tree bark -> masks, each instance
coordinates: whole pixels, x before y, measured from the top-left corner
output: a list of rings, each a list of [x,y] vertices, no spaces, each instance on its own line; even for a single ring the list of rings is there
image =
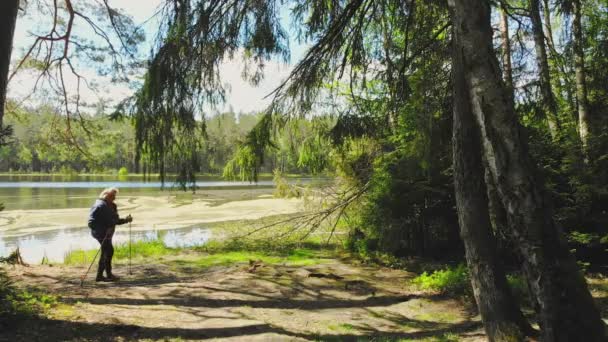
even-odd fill
[[[555,139],[558,137],[560,128],[557,113],[557,104],[551,86],[551,80],[549,67],[546,50],[545,37],[543,30],[543,25],[540,14],[540,5],[539,0],[530,0],[529,6],[529,10],[532,24],[532,28],[535,45],[537,65],[539,70],[539,74],[540,78],[539,82],[542,99],[543,109],[552,138]]]
[[[543,12],[544,22],[545,34],[547,39],[547,43],[552,51],[555,51],[555,46],[553,36],[550,11],[549,5],[549,1],[547,0],[543,0]]]
[[[453,81],[453,150],[455,194],[461,237],[465,246],[466,255],[474,296],[482,318],[488,339],[492,341],[513,341],[520,340],[532,330],[520,310],[508,286],[504,272],[497,258],[495,241],[492,233],[481,158],[479,133],[471,108],[462,65],[462,49],[455,48],[453,52],[453,65],[452,69]],[[454,25],[454,40],[458,40],[460,35],[459,27]]]
[[[589,115],[587,97],[586,78],[584,61],[583,36],[581,20],[581,4],[580,0],[572,0],[573,20],[572,24],[573,36],[573,42],[575,69],[576,81],[576,95],[578,106],[579,133],[586,161],[588,161],[589,155],[588,149],[590,129],[590,119]]]
[[[3,121],[5,110],[8,79],[13,42],[14,33],[19,5],[19,0],[2,0],[0,3],[0,128],[3,128]]]
[[[502,54],[503,73],[506,86],[510,90],[512,97],[514,88],[512,74],[511,48],[510,41],[509,29],[508,20],[508,16],[505,8],[502,5],[500,11],[501,16],[500,23],[500,28],[502,44],[503,56]]]
[[[460,27],[461,39],[456,41],[456,46],[462,50],[464,71],[471,107],[480,131],[484,157],[507,214],[509,233],[523,259],[523,268],[539,308],[539,319],[543,341],[577,341],[584,335],[586,341],[605,341],[604,324],[588,290],[586,282],[568,248],[564,237],[553,221],[551,208],[534,174],[534,169],[515,112],[501,78],[501,71],[493,49],[489,2],[482,0],[448,0],[453,9],[453,27]]]

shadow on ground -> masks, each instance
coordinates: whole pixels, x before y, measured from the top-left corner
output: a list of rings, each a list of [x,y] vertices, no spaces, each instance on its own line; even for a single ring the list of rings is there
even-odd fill
[[[457,334],[477,330],[482,326],[480,322],[467,322],[436,328],[432,324],[424,323],[428,330],[410,333],[399,333],[380,331],[370,327],[365,327],[365,334],[323,334],[323,335],[291,331],[267,324],[255,324],[237,327],[192,329],[164,328],[157,327],[151,328],[132,325],[89,323],[75,322],[47,319],[28,319],[17,323],[0,335],[0,341],[50,341],[49,337],[57,341],[77,341],[81,340],[94,341],[105,341],[114,340],[133,341],[142,339],[163,340],[170,339],[199,340],[217,338],[240,337],[250,337],[263,334],[271,334],[277,337],[310,340],[337,341],[347,341],[368,340],[381,337],[385,338],[414,339],[443,336],[447,333]]]
[[[253,272],[248,272],[247,265],[215,267],[203,272],[192,273],[177,271],[169,265],[147,265],[136,268],[134,275],[125,277],[117,283],[96,284],[90,281],[80,288],[77,276],[83,270],[76,268],[52,268],[34,267],[23,270],[17,277],[22,285],[42,288],[57,295],[60,305],[68,308],[64,314],[57,313],[58,309],[47,317],[5,320],[4,331],[0,331],[0,341],[124,341],[147,340],[201,340],[217,338],[233,340],[281,340],[362,341],[377,339],[420,339],[432,337],[440,338],[447,334],[472,336],[475,341],[483,341],[480,321],[470,316],[458,301],[428,294],[416,293],[403,286],[409,276],[408,272],[360,266],[337,261],[332,264],[301,267],[278,265],[265,265]]]

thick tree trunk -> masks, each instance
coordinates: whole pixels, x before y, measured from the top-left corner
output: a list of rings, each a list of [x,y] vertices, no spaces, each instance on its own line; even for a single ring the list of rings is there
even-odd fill
[[[574,56],[576,80],[576,95],[578,106],[579,133],[585,156],[585,160],[588,160],[588,145],[590,129],[590,120],[588,108],[586,82],[585,78],[586,78],[584,62],[583,37],[581,19],[581,4],[580,0],[572,0],[573,12],[573,40]]]
[[[506,213],[490,172],[486,166],[484,178],[486,185],[490,220],[492,228],[495,233],[499,255],[503,252],[500,248],[505,246],[507,241],[507,236],[508,226]]]
[[[557,113],[557,104],[551,86],[551,80],[549,66],[547,56],[545,40],[545,36],[543,32],[543,25],[540,14],[539,0],[530,0],[529,8],[535,45],[537,65],[539,70],[541,97],[542,95],[543,108],[552,138],[555,139],[558,137],[560,128]]]
[[[1,0],[0,3],[0,128],[3,128],[3,120],[5,111],[8,77],[13,41],[14,32],[19,4],[19,0]]]
[[[542,329],[542,341],[577,341],[584,335],[586,341],[605,341],[604,324],[589,292],[584,278],[580,272],[574,259],[570,253],[563,235],[553,221],[550,206],[534,175],[533,167],[515,112],[501,78],[500,68],[493,50],[489,2],[482,0],[448,0],[453,9],[453,27],[460,27],[461,39],[456,41],[456,47],[462,49],[465,78],[472,110],[480,129],[484,156],[507,214],[509,233],[524,261],[524,271],[537,302],[540,313],[539,322]]]
[[[512,74],[511,48],[510,41],[509,29],[508,20],[508,16],[505,8],[503,6],[500,10],[501,15],[500,24],[500,28],[503,54],[502,57],[503,72],[505,83],[511,93],[512,97],[514,88]]]
[[[504,272],[497,258],[495,241],[492,233],[483,174],[482,160],[480,150],[479,130],[476,126],[471,108],[462,65],[462,50],[454,49],[452,70],[454,85],[453,102],[454,106],[453,125],[453,149],[455,193],[461,236],[465,246],[467,261],[475,299],[481,315],[489,341],[520,341],[530,331],[530,327],[519,309],[508,286]],[[454,39],[459,40],[458,26],[454,25]]]

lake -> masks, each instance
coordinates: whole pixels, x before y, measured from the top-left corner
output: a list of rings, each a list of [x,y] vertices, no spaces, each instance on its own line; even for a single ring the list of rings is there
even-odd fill
[[[120,189],[117,202],[122,217],[131,212],[135,218],[132,228],[132,240],[161,238],[168,246],[190,246],[203,244],[210,236],[209,223],[237,219],[253,219],[269,215],[292,212],[296,210],[294,204],[276,199],[259,200],[259,198],[270,198],[274,187],[272,180],[264,179],[256,183],[227,181],[210,178],[198,180],[196,194],[179,191],[170,181],[165,183],[165,190],[160,190],[160,182],[144,180],[141,176],[116,177],[112,176],[98,176],[0,175],[0,203],[4,204],[5,210],[0,213],[0,256],[8,256],[17,246],[27,263],[39,263],[45,257],[53,262],[60,262],[70,249],[98,249],[98,243],[92,238],[86,224],[88,209],[103,188],[114,186]],[[114,239],[116,243],[125,243],[129,239],[127,225],[118,227]],[[288,181],[304,184],[325,180],[310,178],[297,178]]]
[[[5,210],[30,209],[54,209],[84,207],[89,207],[102,189],[109,187],[118,187],[133,196],[144,195],[157,195],[171,193],[182,193],[171,179],[165,183],[165,190],[160,190],[162,182],[154,180],[146,182],[142,176],[125,176],[119,177],[112,175],[86,176],[76,175],[72,176],[54,175],[0,175],[0,203],[4,204]],[[197,181],[198,192],[208,189],[247,189],[272,188],[274,183],[269,179],[263,179],[256,183],[233,181],[226,181],[216,178],[207,177]],[[297,180],[303,183],[311,182],[314,178],[298,178]]]

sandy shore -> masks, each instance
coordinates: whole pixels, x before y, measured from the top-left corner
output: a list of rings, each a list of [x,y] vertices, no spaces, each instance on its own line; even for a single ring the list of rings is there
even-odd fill
[[[175,229],[202,223],[207,223],[246,219],[256,219],[272,215],[293,213],[302,210],[302,201],[298,199],[274,199],[267,193],[242,193],[232,193],[228,196],[222,193],[212,196],[181,199],[174,196],[151,196],[121,197],[117,199],[117,203],[120,215],[125,216],[130,213],[134,218],[132,230],[151,230]],[[71,208],[69,209],[20,210],[13,210],[0,212],[0,232],[3,237],[22,236],[39,232],[75,228],[86,227],[89,208]]]

